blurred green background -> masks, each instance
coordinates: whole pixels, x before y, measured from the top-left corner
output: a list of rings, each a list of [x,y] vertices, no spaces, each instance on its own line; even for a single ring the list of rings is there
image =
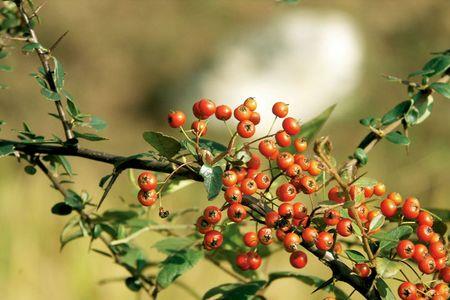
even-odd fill
[[[67,73],[67,87],[83,111],[98,115],[110,124],[102,134],[111,140],[87,146],[114,153],[131,154],[148,150],[141,136],[144,130],[162,130],[169,133],[164,121],[166,112],[173,108],[187,108],[199,97],[209,97],[220,103],[235,104],[249,96],[258,96],[263,113],[273,100],[281,99],[290,103],[295,115],[306,120],[335,102],[339,103],[335,112],[321,133],[332,137],[337,157],[344,161],[366,132],[357,120],[370,115],[379,116],[406,96],[405,88],[382,78],[381,74],[403,76],[422,67],[432,52],[449,49],[450,23],[450,4],[448,0],[304,1],[298,5],[290,5],[268,0],[236,1],[172,1],[155,0],[149,1],[89,1],[49,0],[41,12],[42,24],[36,28],[43,44],[48,46],[66,30],[71,31],[54,53],[63,64]],[[29,176],[13,158],[0,160],[0,288],[3,299],[128,299],[134,297],[121,282],[98,286],[100,279],[124,277],[124,272],[107,259],[88,252],[88,240],[78,240],[59,253],[58,236],[67,218],[50,215],[50,207],[61,198],[41,174]],[[448,208],[450,153],[450,131],[448,127],[450,103],[436,95],[433,115],[424,123],[410,131],[412,142],[409,155],[400,147],[383,142],[371,153],[367,170],[370,176],[384,181],[389,189],[408,195],[415,195],[430,207]],[[28,74],[38,68],[38,59],[32,55],[24,56],[17,51],[7,59],[15,72],[1,74],[0,81],[11,88],[0,92],[0,118],[8,123],[1,133],[3,137],[13,137],[10,129],[19,127],[25,119],[36,132],[47,134],[55,131],[62,135],[58,122],[45,114],[54,110],[54,106],[40,97],[38,87]],[[234,281],[205,260],[178,280],[178,284],[160,294],[160,299],[196,299],[185,287],[191,286],[200,295],[217,284]],[[97,184],[100,177],[111,171],[110,166],[71,158],[77,175],[74,190],[86,190],[98,199],[102,192]],[[321,292],[309,296],[311,288],[293,280],[279,280],[266,293],[267,299],[322,299],[327,293]],[[207,203],[200,183],[170,196],[163,203],[172,212],[187,207],[203,207]],[[110,195],[104,208],[135,202],[134,191],[126,176],[122,176]],[[290,270],[286,253],[276,253],[262,270]],[[326,279],[331,273],[311,256],[311,263],[300,273],[316,275]],[[147,234],[138,241],[149,249],[158,234]],[[220,139],[223,128],[218,128],[209,135]],[[151,258],[159,258],[154,250],[148,250]],[[190,214],[183,222],[188,223],[196,217]]]

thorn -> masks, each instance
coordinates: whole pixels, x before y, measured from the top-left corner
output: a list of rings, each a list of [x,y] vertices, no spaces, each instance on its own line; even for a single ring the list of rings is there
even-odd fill
[[[68,30],[64,32],[54,43],[49,49],[49,52],[53,51],[58,45],[61,41],[69,32]]]
[[[107,185],[96,209],[98,211],[100,207],[106,198],[113,185],[120,174],[121,172],[122,171],[114,170],[112,176],[109,181],[108,185]]]
[[[38,13],[47,3],[45,0],[42,4],[37,7],[29,17],[31,19],[35,17],[37,17],[38,22],[40,22],[39,20],[39,16],[37,15]]]

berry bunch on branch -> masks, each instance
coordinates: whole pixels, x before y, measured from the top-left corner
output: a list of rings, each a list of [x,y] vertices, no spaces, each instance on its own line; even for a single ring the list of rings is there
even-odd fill
[[[381,139],[406,147],[411,143],[407,132],[430,117],[435,93],[450,99],[450,51],[435,54],[419,71],[411,73],[406,80],[390,76],[390,80],[406,86],[408,97],[382,116],[364,118],[359,122],[369,130],[349,159],[344,162],[333,156],[333,145],[329,137],[315,137],[333,111],[334,105],[309,122],[301,122],[289,113],[289,104],[274,100],[270,130],[262,132],[257,100],[250,96],[235,108],[206,99],[194,102],[191,116],[179,110],[169,112],[167,120],[170,127],[179,134],[175,137],[152,131],[143,132],[143,138],[152,147],[149,151],[129,156],[115,155],[81,147],[81,143],[90,143],[106,140],[96,133],[106,127],[106,123],[97,116],[81,112],[74,98],[65,88],[65,73],[61,63],[52,52],[65,35],[60,36],[49,49],[41,45],[34,28],[41,8],[28,1],[2,1],[1,14],[0,58],[5,59],[13,45],[23,42],[22,53],[37,55],[42,67],[30,75],[36,79],[43,97],[55,106],[57,112],[49,114],[62,124],[63,137],[56,132],[50,138],[34,132],[26,122],[18,132],[17,140],[0,139],[0,157],[15,157],[32,176],[40,169],[63,198],[51,208],[52,213],[62,216],[71,215],[60,236],[61,248],[82,236],[91,240],[89,250],[110,259],[125,270],[123,281],[132,292],[144,292],[154,299],[166,288],[183,280],[183,275],[203,259],[234,278],[234,282],[213,287],[204,295],[203,299],[265,299],[264,293],[277,279],[292,278],[329,293],[328,299],[350,299],[355,291],[367,299],[395,299],[394,286],[400,299],[449,299],[450,266],[447,261],[449,251],[447,224],[450,220],[448,210],[426,209],[415,196],[401,194],[360,171],[369,162],[368,154]],[[105,190],[101,199],[94,199],[86,192],[76,192],[71,156],[112,165],[111,173],[100,179],[99,186]],[[202,209],[187,208],[172,211],[174,206],[162,201],[166,195],[177,192],[193,182],[204,184],[205,200],[196,202]],[[137,200],[131,199],[122,207],[104,210],[102,205],[117,179],[126,170],[130,170],[130,189],[136,189]],[[261,268],[276,251],[284,251],[293,270],[268,273]],[[331,273],[327,280],[308,275],[308,261],[318,259]],[[161,238],[147,248],[139,247],[135,241],[149,231],[159,231]],[[209,122],[219,122],[230,136],[219,140],[210,139]],[[164,260],[149,259],[148,251],[158,251],[167,256]],[[353,289],[348,295],[339,287],[345,283]],[[157,207],[159,216],[151,217],[152,207]],[[133,170],[141,170],[140,176],[134,176]]]

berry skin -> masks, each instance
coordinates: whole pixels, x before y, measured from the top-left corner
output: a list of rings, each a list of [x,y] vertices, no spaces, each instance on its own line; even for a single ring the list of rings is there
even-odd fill
[[[266,227],[263,227],[258,230],[258,239],[260,243],[264,245],[268,245],[272,243],[273,242],[273,238],[272,231],[270,228]]]
[[[441,277],[443,281],[447,283],[450,283],[450,267],[448,266],[444,267],[444,268],[440,270],[440,279]]]
[[[318,187],[316,182],[314,179],[314,178],[307,176],[302,176],[300,180],[300,187],[303,193],[307,194],[311,194],[317,191]]]
[[[242,194],[241,190],[237,187],[235,186],[231,186],[233,187],[230,187],[225,191],[224,196],[226,201],[231,204],[236,203],[240,203],[242,200]]]
[[[444,244],[442,242],[438,241],[438,242],[431,243],[429,246],[429,252],[433,258],[438,259],[445,257],[447,253],[446,252]]]
[[[387,198],[388,198],[394,201],[397,206],[400,205],[402,201],[402,197],[399,193],[395,192],[391,192],[388,196]]]
[[[244,236],[243,238],[244,244],[248,247],[254,248],[255,247],[259,244],[258,237],[256,233],[254,232],[247,232]]]
[[[257,190],[257,186],[256,181],[250,178],[244,178],[246,179],[242,180],[240,189],[243,194],[246,195],[250,195],[254,194]]]
[[[436,269],[436,270],[440,270],[439,271],[446,267],[448,261],[447,256],[445,256],[441,258],[435,259]]]
[[[322,166],[319,162],[315,160],[311,160],[309,167],[307,171],[308,171],[310,175],[314,176],[318,176],[322,171]]]
[[[398,293],[399,297],[403,300],[415,300],[417,295],[417,290],[415,285],[410,282],[404,282],[399,286],[398,291]]]
[[[168,122],[170,127],[174,128],[178,128],[184,125],[186,121],[186,116],[183,112],[179,111],[175,111],[168,114]]]
[[[344,218],[340,220],[339,220],[338,224],[337,222],[336,230],[338,234],[344,237],[347,237],[351,235],[352,233],[352,220],[348,218]]]
[[[269,157],[267,158],[270,160],[276,161],[278,156],[280,152],[278,148],[276,148],[273,154]]]
[[[282,125],[283,128],[286,132],[288,134],[292,136],[293,135],[298,135],[296,134],[300,133],[301,129],[299,122],[293,118],[289,117],[283,120]]]
[[[138,194],[138,201],[144,206],[149,206],[153,205],[156,201],[158,196],[155,190],[143,191],[145,190],[140,190]]]
[[[196,225],[198,232],[202,234],[205,234],[213,229],[213,225],[207,222],[203,216],[200,216],[197,220]]]
[[[370,276],[371,272],[371,270],[367,263],[358,263],[354,265],[353,271],[359,276],[363,278],[366,278]]]
[[[382,183],[378,183],[373,187],[374,189],[374,194],[377,196],[383,196],[385,194],[386,188],[384,184]]]
[[[294,146],[296,150],[296,151],[300,153],[305,151],[307,148],[307,141],[303,138],[298,138],[294,140]]]
[[[279,214],[277,213],[279,212],[271,211],[267,213],[265,217],[265,222],[266,226],[270,228],[274,228],[276,225],[280,220],[281,219]]]
[[[449,295],[450,291],[448,285],[444,283],[438,283],[434,288],[436,292],[436,294],[441,296],[445,299],[447,299]]]
[[[237,131],[239,135],[240,136],[244,138],[248,138],[252,137],[255,133],[255,126],[251,121],[247,120],[240,122],[237,127]]]
[[[426,274],[430,274],[434,272],[436,270],[436,266],[434,258],[430,256],[429,256],[425,258],[418,264],[419,268],[420,271]]]
[[[202,136],[206,135],[207,131],[207,126],[205,121],[201,120],[197,120],[192,123],[191,128],[197,136],[198,135]]]
[[[290,256],[290,264],[295,268],[300,269],[306,266],[307,262],[307,255],[302,251],[294,251],[296,252],[292,252]]]
[[[235,168],[231,170],[233,170],[236,174],[237,176],[237,180],[238,184],[240,182],[247,177],[247,170],[244,168],[238,168],[240,169]]]
[[[247,254],[249,267],[251,270],[255,270],[259,268],[261,266],[262,262],[262,258],[255,252],[248,252]]]
[[[282,152],[278,155],[277,159],[277,163],[278,167],[282,170],[286,170],[287,169],[292,165],[294,164],[294,159],[293,155],[288,152]]]
[[[289,134],[288,134],[284,131],[278,131],[275,136],[275,139],[277,143],[280,147],[288,147],[291,143],[291,138]]]
[[[403,259],[407,259],[413,257],[415,249],[414,243],[412,241],[408,240],[401,240],[397,246],[396,250],[398,255]]]
[[[416,244],[414,248],[413,259],[418,263],[419,263],[426,258],[429,254],[428,250],[426,246],[422,244]]]
[[[259,189],[263,190],[267,189],[270,185],[271,181],[269,176],[268,175],[263,173],[260,173],[256,175],[255,180],[256,184],[258,188]]]
[[[290,219],[293,217],[294,213],[293,205],[289,203],[283,203],[279,206],[278,210],[278,214],[282,217],[286,219]]]
[[[419,225],[427,225],[431,227],[433,226],[434,220],[433,216],[429,213],[425,211],[420,211],[420,212],[417,218],[417,221]]]
[[[148,171],[141,173],[138,178],[138,184],[141,190],[146,191],[148,191],[153,190],[157,188],[157,178],[152,172]]]
[[[277,229],[276,231],[276,235],[277,239],[281,242],[283,242],[286,235],[286,233],[281,229]]]
[[[247,172],[246,178],[249,178],[255,180],[256,176],[258,175],[258,171],[254,169],[248,169]]]
[[[318,237],[318,233],[317,229],[310,227],[306,227],[302,232],[302,237],[305,242],[309,244],[311,244],[315,243]]]
[[[284,202],[288,202],[294,200],[297,194],[295,187],[292,184],[288,183],[284,183],[277,188],[276,193],[280,200]]]
[[[238,179],[237,175],[234,171],[230,170],[224,172],[222,178],[222,182],[225,187],[229,187],[233,186],[237,183]]]
[[[301,242],[302,241],[300,237],[296,233],[292,232],[288,233],[287,233],[283,241],[283,244],[286,251],[291,253],[298,250]]]
[[[430,241],[431,237],[431,236],[434,232],[432,228],[430,226],[426,225],[419,225],[417,229],[416,230],[416,234],[418,237],[420,241],[428,243]]]
[[[205,208],[203,216],[206,221],[211,224],[216,224],[221,220],[222,214],[221,210],[218,207],[214,206],[209,206]]]
[[[260,122],[261,118],[259,113],[254,111],[252,111],[250,117],[249,121],[251,121],[254,125],[258,125]]]
[[[244,101],[244,106],[246,106],[249,110],[254,111],[255,111],[257,107],[257,103],[255,99],[256,98],[250,97],[248,98]]]
[[[227,213],[227,215],[230,220],[234,222],[239,223],[243,221],[246,217],[247,213],[244,206],[238,203],[234,203],[228,208]]]
[[[301,154],[295,154],[294,157],[294,162],[299,165],[300,165],[303,171],[308,171],[310,165],[310,161],[305,155]]]
[[[369,187],[367,186],[363,188],[364,192],[365,198],[369,198],[373,196],[372,195],[374,194],[374,189],[373,187]]]
[[[283,102],[277,102],[273,105],[272,110],[273,114],[278,117],[281,118],[282,118],[286,117],[289,111],[288,104],[287,104]]]
[[[295,164],[293,164],[287,168],[286,172],[286,176],[287,175],[292,178],[301,174],[302,170],[300,166],[294,163]]]
[[[416,198],[408,197],[405,201],[402,207],[402,214],[408,219],[415,219],[419,216],[420,210],[420,204],[419,202]]]
[[[336,242],[333,247],[333,252],[338,253],[336,254],[341,254],[342,252],[342,244],[340,242]]]
[[[208,250],[215,249],[219,248],[222,244],[223,242],[223,238],[222,234],[218,231],[214,230],[211,230],[206,233],[204,237],[204,241],[203,243],[206,249]]]
[[[396,213],[397,211],[397,207],[394,201],[390,199],[384,199],[380,204],[381,211],[383,215],[389,218],[393,217]]]
[[[351,185],[349,191],[350,196],[352,200],[355,200],[358,196],[359,195],[363,193],[363,191],[361,187],[355,185]]]
[[[307,209],[305,205],[301,202],[295,202],[293,206],[293,211],[294,215],[293,217],[297,219],[302,219],[306,217],[307,215]]]
[[[335,186],[330,189],[328,193],[328,198],[329,200],[340,204],[345,202],[345,197],[341,191],[340,190],[338,186]]]
[[[221,105],[217,107],[215,113],[216,118],[219,120],[225,121],[230,119],[232,115],[232,111],[230,107],[226,105]]]
[[[276,151],[277,149],[275,143],[271,140],[266,140],[263,140],[260,142],[258,147],[261,154],[267,158],[271,157]]]
[[[251,115],[251,110],[246,107],[247,106],[241,105],[234,110],[234,117],[239,121],[245,121],[250,119]]]
[[[329,226],[334,226],[338,224],[339,223],[340,215],[338,211],[333,209],[328,209],[328,210],[324,212],[323,218],[325,223]]]
[[[326,251],[331,249],[333,245],[333,236],[331,233],[327,232],[323,231],[325,232],[320,232],[318,236],[315,244],[318,249]]]
[[[198,103],[198,110],[200,114],[200,119],[207,119],[215,113],[216,109],[216,105],[211,100],[207,99],[201,99]]]
[[[250,169],[258,170],[259,169],[261,164],[261,160],[257,154],[252,153],[251,155],[251,159],[247,162],[247,168]]]
[[[249,269],[250,267],[248,260],[248,255],[246,254],[240,254],[236,256],[236,261],[235,259],[236,266],[240,268],[241,270],[245,271]]]

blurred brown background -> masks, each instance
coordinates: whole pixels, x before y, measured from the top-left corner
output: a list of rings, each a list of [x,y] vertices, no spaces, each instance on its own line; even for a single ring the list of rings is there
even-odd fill
[[[338,159],[345,160],[366,132],[357,120],[370,115],[379,116],[396,103],[406,97],[405,88],[382,78],[381,74],[403,76],[422,67],[433,51],[441,51],[450,47],[450,4],[447,0],[385,1],[303,1],[298,5],[288,5],[269,0],[237,1],[158,1],[89,1],[49,0],[40,14],[43,21],[37,30],[43,44],[48,46],[66,30],[71,31],[54,53],[62,62],[67,73],[67,88],[75,97],[82,111],[102,117],[110,125],[102,134],[111,140],[88,145],[94,148],[115,153],[130,154],[148,150],[140,134],[146,130],[170,130],[164,126],[165,113],[172,108],[186,108],[199,97],[209,97],[221,103],[234,104],[248,96],[257,96],[263,108],[279,97],[291,103],[292,111],[306,120],[336,101],[340,104],[322,133],[332,137]],[[50,208],[59,198],[42,175],[28,176],[12,158],[0,160],[0,288],[3,299],[128,299],[134,297],[121,282],[98,286],[98,280],[123,276],[124,272],[105,258],[87,252],[88,241],[77,240],[60,253],[58,236],[67,218],[50,215]],[[369,176],[384,180],[389,189],[417,196],[430,207],[448,208],[450,153],[450,131],[448,127],[450,102],[436,95],[434,111],[430,119],[410,132],[413,143],[408,156],[401,147],[383,142],[371,153],[367,169]],[[11,73],[1,73],[0,80],[12,87],[0,92],[0,118],[8,122],[1,134],[10,138],[15,134],[8,129],[17,128],[24,119],[39,133],[62,132],[54,118],[45,116],[55,108],[40,96],[38,87],[28,74],[38,67],[38,59],[32,55],[24,56],[17,51],[7,61],[16,69]],[[197,299],[182,286],[192,286],[200,296],[214,285],[234,281],[207,262],[202,262],[167,291],[161,293],[161,299]],[[97,184],[99,178],[110,171],[110,167],[73,158],[77,184],[72,187],[78,191],[87,190],[96,198],[102,193]],[[305,298],[312,289],[291,279],[275,283],[266,293],[269,299]],[[164,204],[173,211],[185,207],[206,205],[205,200],[193,193],[204,192],[198,183],[169,197]],[[129,203],[134,202],[134,191],[124,175],[109,195],[107,206],[120,206],[119,195]],[[270,261],[267,270],[289,270],[287,255],[278,252]],[[311,263],[301,272],[327,278],[329,271],[311,257]],[[150,234],[139,241],[149,249],[154,240]],[[306,298],[322,299],[327,293],[319,292]],[[210,135],[220,137],[220,129]],[[148,251],[151,258],[158,254]]]

